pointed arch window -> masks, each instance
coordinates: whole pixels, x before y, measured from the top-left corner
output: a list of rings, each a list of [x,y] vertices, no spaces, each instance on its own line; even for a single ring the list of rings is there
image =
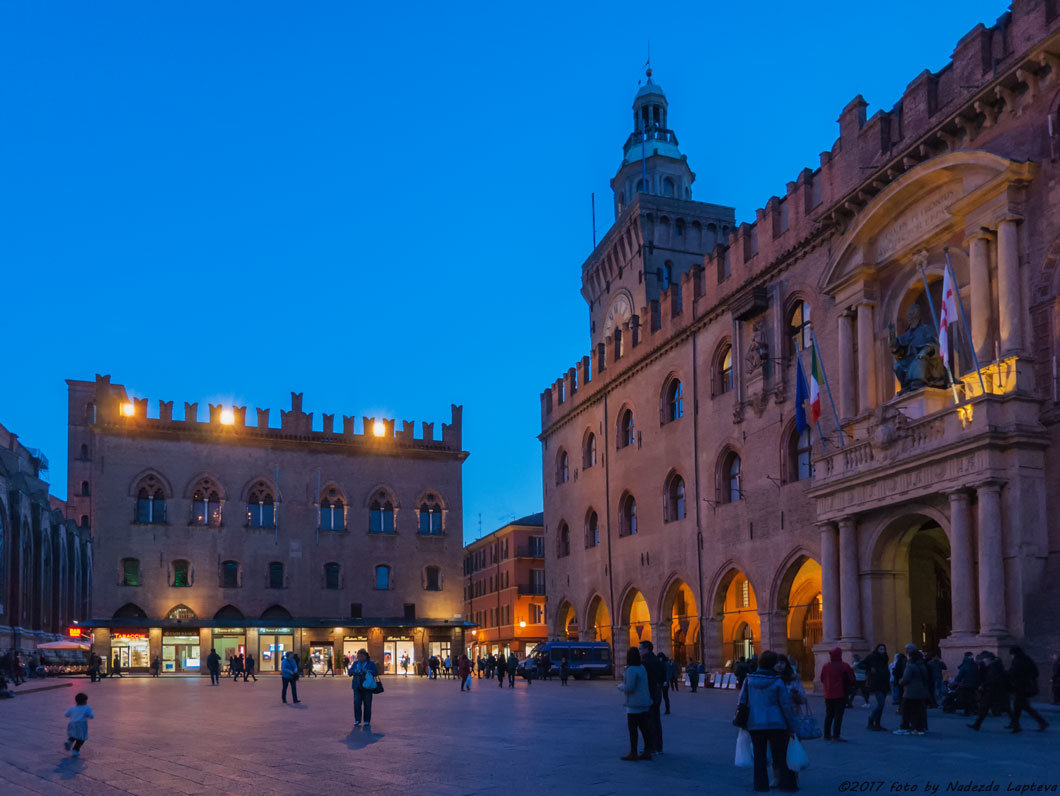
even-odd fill
[[[791,356],[797,356],[800,351],[810,347],[812,330],[809,304],[799,299],[795,304],[788,317],[790,352]]]
[[[370,504],[370,523],[369,532],[374,533],[380,533],[391,534],[395,532],[395,511],[393,502],[386,491],[380,490],[374,497]]]
[[[742,465],[740,456],[734,451],[730,450],[723,455],[719,466],[718,479],[717,499],[719,503],[735,503],[743,499],[742,484]]]
[[[586,520],[586,527],[585,531],[586,535],[586,548],[593,548],[599,546],[600,541],[599,528],[599,519],[596,511],[590,510],[587,515]]]
[[[638,529],[637,520],[637,507],[635,499],[631,493],[624,493],[621,497],[619,503],[619,514],[620,536],[636,535]]]
[[[561,559],[570,555],[570,534],[569,527],[566,522],[561,522],[559,526],[557,556]]]
[[[191,524],[198,526],[206,526],[219,527],[221,523],[221,509],[220,490],[210,479],[203,479],[194,489],[192,499],[192,513]]]
[[[164,524],[166,520],[166,498],[160,481],[155,475],[148,475],[140,483],[137,490],[136,520],[137,524]]]
[[[597,444],[595,434],[590,431],[586,435],[583,445],[583,469],[587,469],[596,465],[597,457]]]
[[[619,419],[617,442],[619,448],[623,448],[634,445],[636,438],[636,434],[633,410],[627,407],[620,412]]]
[[[344,531],[346,527],[346,509],[341,496],[337,488],[331,486],[321,498],[319,510],[319,530]]]
[[[429,492],[421,504],[419,512],[419,533],[423,535],[441,535],[443,530],[442,525],[442,509],[441,504],[437,496]]]
[[[567,483],[569,479],[569,458],[567,452],[561,448],[557,458],[557,464],[556,481],[557,485]]]
[[[808,426],[801,434],[794,428],[789,438],[788,451],[788,481],[794,481],[809,480],[813,475],[812,450],[812,441],[810,429]]]
[[[186,605],[180,604],[170,609],[166,616],[166,619],[179,621],[194,620],[198,618],[195,612]]]
[[[676,377],[671,377],[666,383],[663,393],[663,405],[662,420],[663,424],[672,422],[683,417],[683,386],[681,381]]]
[[[727,344],[719,350],[715,358],[714,379],[714,395],[720,395],[729,392],[733,389],[733,358],[731,345]]]
[[[272,488],[265,481],[259,481],[251,489],[248,494],[247,507],[247,526],[257,528],[270,528],[275,527],[275,500]]]
[[[671,522],[686,518],[686,501],[685,482],[679,474],[673,473],[667,481],[666,490],[665,521]]]

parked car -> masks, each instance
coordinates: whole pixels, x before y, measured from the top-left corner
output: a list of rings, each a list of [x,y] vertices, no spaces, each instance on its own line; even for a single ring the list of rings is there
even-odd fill
[[[535,659],[540,654],[544,654],[548,663],[548,667],[553,673],[557,672],[564,657],[567,659],[571,675],[578,679],[591,679],[592,677],[609,676],[613,674],[613,669],[610,645],[606,642],[551,641],[540,643],[529,652],[528,657],[521,661],[517,670],[517,674],[526,678],[529,672],[536,679],[547,675],[549,671],[538,671]]]

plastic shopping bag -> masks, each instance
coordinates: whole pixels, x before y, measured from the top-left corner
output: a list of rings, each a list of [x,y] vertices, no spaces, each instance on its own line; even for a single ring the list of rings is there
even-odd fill
[[[740,729],[737,738],[735,753],[734,763],[736,767],[751,767],[753,764],[753,757],[750,733],[745,729]]]
[[[808,756],[798,737],[790,739],[788,744],[786,757],[787,767],[791,770],[796,772],[806,769],[809,764]]]

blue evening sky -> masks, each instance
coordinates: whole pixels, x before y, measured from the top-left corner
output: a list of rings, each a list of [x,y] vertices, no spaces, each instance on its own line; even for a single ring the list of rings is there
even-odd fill
[[[580,293],[580,265],[591,250],[590,194],[595,191],[600,235],[614,220],[609,186],[632,122],[630,107],[650,42],[655,78],[670,100],[670,121],[697,176],[693,198],[736,206],[737,220],[746,220],[835,141],[840,109],[860,92],[874,111],[891,107],[919,71],[945,66],[957,40],[980,21],[990,25],[1007,7],[1004,0],[947,2],[692,3],[568,2],[508,3],[54,2],[0,0],[0,325],[6,349],[0,377],[0,422],[49,455],[54,493],[66,495],[66,380],[108,373],[139,397],[183,403],[217,401],[277,409],[289,407],[289,391],[304,391],[306,411],[434,421],[439,432],[452,403],[464,404],[464,522],[467,541],[542,506],[538,393],[589,349],[587,311]]]

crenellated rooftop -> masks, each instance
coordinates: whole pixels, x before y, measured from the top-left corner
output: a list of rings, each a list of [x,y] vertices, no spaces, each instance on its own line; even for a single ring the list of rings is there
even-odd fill
[[[867,103],[860,94],[851,100],[838,116],[839,136],[829,151],[822,152],[817,170],[803,169],[780,196],[773,196],[756,213],[754,223],[741,223],[704,260],[703,268],[690,271],[650,306],[641,308],[626,328],[582,359],[540,394],[543,430],[572,412],[614,376],[627,373],[631,359],[646,359],[652,350],[686,326],[701,324],[751,301],[764,280],[832,235],[841,234],[869,201],[904,173],[930,158],[959,149],[990,149],[991,130],[1010,116],[1020,116],[1029,104],[1060,86],[1060,4],[1046,0],[1016,0],[991,28],[978,24],[958,42],[949,63],[935,74],[927,70],[914,77],[895,106],[866,118]],[[1057,138],[1050,140],[1056,158]],[[614,229],[600,243],[609,243]],[[596,252],[585,263],[595,263]]]
[[[403,420],[399,429],[394,419],[362,416],[358,425],[356,416],[341,416],[341,429],[335,429],[336,414],[322,413],[320,430],[314,430],[314,413],[303,412],[303,394],[291,392],[291,409],[280,411],[280,427],[269,426],[271,409],[256,409],[256,425],[247,425],[247,407],[209,404],[207,421],[198,421],[198,403],[184,402],[184,419],[173,418],[173,401],[158,400],[158,417],[150,417],[148,398],[130,398],[124,386],[111,383],[111,377],[97,374],[94,382],[67,380],[72,390],[80,388],[95,396],[95,425],[103,431],[114,430],[120,433],[138,432],[199,436],[235,442],[279,441],[355,446],[377,454],[392,449],[396,445],[401,448],[462,453],[462,406],[451,405],[451,422],[441,424],[441,437],[435,435],[435,423],[420,421],[420,434],[416,436],[416,421]]]

